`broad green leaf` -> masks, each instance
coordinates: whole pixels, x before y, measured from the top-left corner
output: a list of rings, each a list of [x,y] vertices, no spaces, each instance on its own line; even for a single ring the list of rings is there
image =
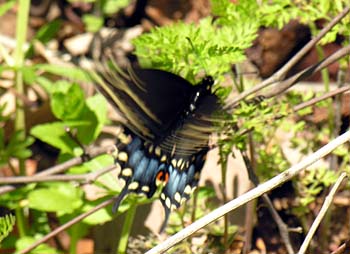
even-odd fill
[[[83,222],[91,225],[102,224],[113,219],[112,211],[110,206],[103,208],[92,214],[83,220]],[[100,199],[97,203],[97,201],[86,203],[83,207],[83,212],[86,212],[92,209],[101,202]]]
[[[61,150],[62,153],[74,154],[74,149],[77,145],[68,135],[64,129],[68,126],[67,125],[61,122],[52,122],[54,123],[50,123],[39,125],[38,125],[32,128],[30,132],[33,136],[48,144]]]
[[[104,125],[106,123],[107,119],[107,102],[105,98],[100,94],[97,94],[93,96],[88,98],[86,101],[88,107],[96,114],[98,121],[98,122],[100,125]]]
[[[95,131],[98,125],[98,122],[97,117],[93,111],[88,107],[87,107],[85,103],[84,107],[79,116],[79,119],[87,124],[83,126],[77,126],[77,136],[80,141],[84,144],[88,144],[95,140],[96,139],[95,135],[100,133]]]
[[[96,139],[100,133],[107,119],[107,103],[103,96],[99,94],[89,97],[86,101],[86,105],[87,105],[85,109],[80,116],[81,119],[89,122],[89,125],[78,128],[78,136],[80,141],[86,144],[90,143]]]
[[[50,185],[44,188],[39,188],[29,193],[28,196],[29,208],[36,209],[42,211],[52,212],[56,212],[60,214],[70,213],[80,207],[83,203],[81,199],[82,195],[82,190],[76,187],[69,183],[57,183],[55,184],[51,183]]]
[[[76,166],[70,168],[68,172],[72,174],[82,174],[90,172],[96,171],[103,168],[114,164],[114,160],[112,156],[108,154],[104,154],[99,156],[98,156],[80,165]]]
[[[36,69],[43,71],[60,76],[68,78],[74,81],[88,82],[91,81],[91,80],[87,72],[77,67],[73,67],[73,66],[70,67],[57,65],[51,64],[39,64],[35,66],[38,68]]]
[[[39,236],[36,238],[31,237],[27,236],[26,236],[19,238],[16,242],[16,250],[18,250],[14,253],[16,254],[20,253],[21,250],[23,250],[33,244],[38,240],[40,239],[38,238],[43,236]],[[40,245],[30,252],[30,254],[59,254],[63,252],[61,252],[53,248],[46,244],[40,244]]]
[[[57,118],[64,120],[76,119],[84,108],[85,100],[83,92],[79,85],[75,84],[71,84],[67,82],[56,82],[55,87],[52,92],[51,99],[51,107],[52,111]]]

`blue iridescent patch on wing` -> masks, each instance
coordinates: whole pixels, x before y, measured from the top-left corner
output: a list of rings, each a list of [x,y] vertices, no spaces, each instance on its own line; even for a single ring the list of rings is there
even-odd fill
[[[165,212],[165,219],[161,227],[160,232],[164,230],[166,225],[169,218],[170,212],[180,207],[183,203],[189,199],[191,194],[198,185],[200,174],[205,162],[207,151],[207,149],[203,149],[203,150],[196,154],[190,157],[173,159],[168,167],[169,173],[169,180],[162,190],[160,195],[160,199],[164,208]],[[179,164],[179,160],[181,163]]]
[[[120,203],[127,194],[132,192],[146,195],[149,199],[153,196],[158,186],[164,183],[168,180],[168,169],[165,163],[160,162],[160,157],[154,153],[150,153],[146,143],[144,142],[138,137],[127,131],[129,138],[129,144],[122,143],[118,148],[118,154],[115,159],[116,163],[119,163],[121,167],[119,175],[119,178],[124,181],[124,186],[113,208],[114,213],[118,208]],[[123,153],[123,157],[119,155]]]

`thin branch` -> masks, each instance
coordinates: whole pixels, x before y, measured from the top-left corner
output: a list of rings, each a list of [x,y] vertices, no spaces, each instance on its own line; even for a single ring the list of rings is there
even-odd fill
[[[345,56],[350,54],[350,45],[347,46],[343,48],[342,48],[326,58],[319,62],[311,66],[306,69],[301,71],[285,80],[281,82],[274,88],[269,91],[262,93],[263,97],[270,98],[280,94],[301,80],[312,75],[340,59]]]
[[[90,183],[94,181],[99,177],[104,174],[109,172],[116,168],[116,164],[111,166],[107,167],[96,171],[84,174],[68,175],[55,175],[41,176],[37,174],[32,176],[28,176],[8,177],[4,177],[0,178],[0,184],[9,184],[30,183],[38,182],[57,181],[77,181],[81,182]]]
[[[67,161],[63,163],[47,169],[35,175],[42,176],[44,176],[56,174],[61,173],[73,166],[78,165],[84,162],[84,157],[80,156]],[[89,151],[87,151],[88,156],[92,158],[102,154],[107,153],[116,148],[113,146],[107,146],[105,147],[95,147]]]
[[[269,191],[289,180],[295,176],[304,169],[328,154],[341,145],[349,141],[350,139],[350,131],[347,132],[338,137],[327,144],[314,153],[310,155],[297,164],[262,184],[220,207],[201,218],[179,232],[170,237],[162,243],[147,252],[146,254],[154,254],[163,253],[170,248],[188,237],[197,231],[226,214]]]
[[[266,205],[270,213],[278,228],[281,238],[285,245],[288,254],[294,254],[294,251],[291,242],[289,234],[288,226],[284,222],[275,209],[268,195],[266,193],[262,195],[262,198]],[[256,174],[252,164],[245,151],[242,151],[241,153],[247,169],[249,178],[251,182],[253,182],[254,186],[258,186],[260,182]]]
[[[273,75],[259,84],[250,89],[243,92],[236,97],[231,102],[226,105],[225,109],[230,109],[240,101],[250,95],[257,92],[270,85],[277,82],[283,80],[286,75],[294,65],[298,63],[313,46],[315,46],[318,41],[327,33],[342,19],[349,13],[350,7],[346,7],[343,11],[330,22],[327,26],[323,28],[320,32],[315,38],[311,40],[295,55],[279,70]]]
[[[317,97],[314,98],[310,100],[299,104],[293,107],[292,111],[288,112],[288,114],[282,115],[278,115],[273,118],[276,120],[289,116],[291,114],[301,110],[305,108],[313,105],[328,98],[329,98],[341,93],[345,93],[346,91],[350,90],[350,86],[346,86],[326,93],[321,96]],[[252,128],[248,129],[242,130],[239,132],[239,136],[244,135],[254,130],[253,126]]]
[[[347,240],[347,241],[340,246],[339,246],[337,250],[334,251],[330,254],[338,254],[349,253],[350,249],[350,240]],[[345,252],[346,251],[348,252]]]
[[[350,90],[350,86],[345,86],[332,91],[326,93],[321,96],[311,99],[310,100],[299,104],[293,107],[293,111],[296,112],[305,108],[313,105],[319,102],[334,96],[345,92]]]
[[[61,173],[73,166],[78,165],[84,162],[84,161],[83,157],[77,157],[72,159],[58,165],[51,167],[36,174],[33,176],[47,176],[56,174]],[[106,147],[99,147],[91,149],[91,151],[87,151],[90,157],[95,157],[101,154],[107,153],[108,152],[115,148],[112,146],[108,146]],[[10,185],[6,185],[8,186],[4,186],[0,187],[0,195],[14,190],[19,187],[18,186]]]
[[[338,15],[326,26],[322,29],[316,37],[309,42],[296,54],[279,70],[272,76],[276,76],[279,80],[283,79],[293,66],[295,66],[317,43],[319,41],[337,24],[350,12],[350,7],[348,6]]]
[[[20,254],[24,254],[29,252],[41,244],[45,242],[51,238],[55,236],[66,229],[77,223],[90,215],[114,202],[117,197],[113,197],[113,198],[107,200],[98,205],[89,211],[82,214],[76,217],[68,222],[57,228],[36,242],[25,249],[19,252]]]
[[[322,206],[310,229],[301,246],[298,252],[298,254],[304,254],[306,251],[312,239],[312,238],[316,231],[323,218],[327,212],[329,208],[336,193],[344,179],[348,176],[347,175],[344,171],[339,177],[326,198],[323,205]]]

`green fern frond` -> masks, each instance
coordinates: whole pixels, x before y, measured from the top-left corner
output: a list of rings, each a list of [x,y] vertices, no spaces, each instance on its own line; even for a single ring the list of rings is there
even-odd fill
[[[6,214],[5,216],[1,217],[0,218],[0,242],[6,237],[7,237],[10,232],[11,232],[15,223],[15,216],[11,214]]]

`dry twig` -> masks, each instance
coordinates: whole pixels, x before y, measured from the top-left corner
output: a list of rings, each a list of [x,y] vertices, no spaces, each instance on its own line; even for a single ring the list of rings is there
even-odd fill
[[[9,184],[30,183],[38,182],[59,181],[77,181],[85,183],[89,183],[93,182],[99,177],[115,169],[117,165],[113,165],[108,167],[107,167],[96,171],[84,174],[68,175],[53,175],[41,176],[37,174],[32,176],[28,176],[8,177],[4,177],[0,178],[0,184]]]
[[[325,68],[331,64],[337,61],[343,57],[350,54],[350,45],[347,46],[337,51],[331,55],[321,61],[298,73],[281,82],[274,88],[267,92],[263,93],[263,97],[270,98],[278,95],[285,91],[299,81],[308,77],[321,70]]]
[[[82,157],[77,157],[60,164],[52,167],[45,170],[34,175],[36,177],[40,177],[52,175],[56,174],[61,173],[73,166],[78,165],[84,162],[84,158]],[[115,147],[111,146],[107,146],[109,147],[101,147],[95,148],[90,151],[87,152],[90,157],[94,157],[112,150]],[[9,185],[4,186],[0,187],[0,195],[14,190],[19,186]]]
[[[98,205],[89,211],[82,214],[69,221],[63,225],[57,228],[36,242],[25,249],[19,252],[20,254],[24,254],[29,252],[41,244],[45,242],[51,238],[55,236],[66,229],[77,223],[90,215],[103,208],[115,202],[116,196],[112,198],[107,200]]]
[[[297,164],[262,184],[220,207],[201,218],[179,232],[170,237],[162,243],[147,252],[146,254],[154,254],[163,253],[170,248],[188,237],[197,231],[226,214],[269,191],[289,180],[295,176],[304,169],[314,163],[328,154],[338,147],[350,140],[350,131],[347,132],[336,138],[324,146],[314,153],[310,155]]]
[[[294,65],[300,61],[312,47],[314,47],[319,40],[327,33],[342,19],[350,12],[350,7],[347,7],[337,16],[325,27],[324,27],[316,37],[310,41],[295,55],[279,70],[273,75],[269,78],[257,85],[252,88],[245,91],[240,94],[227,105],[226,108],[231,108],[235,105],[240,101],[248,96],[257,92],[265,88],[270,85],[274,84],[274,83],[282,81],[286,75],[291,69]]]
[[[298,254],[304,254],[306,251],[312,239],[312,238],[316,231],[323,218],[327,212],[338,189],[339,189],[340,185],[347,176],[347,174],[343,172],[339,177],[326,198],[323,205],[322,205],[321,209],[318,214],[310,228],[310,229],[303,242],[298,252]]]

